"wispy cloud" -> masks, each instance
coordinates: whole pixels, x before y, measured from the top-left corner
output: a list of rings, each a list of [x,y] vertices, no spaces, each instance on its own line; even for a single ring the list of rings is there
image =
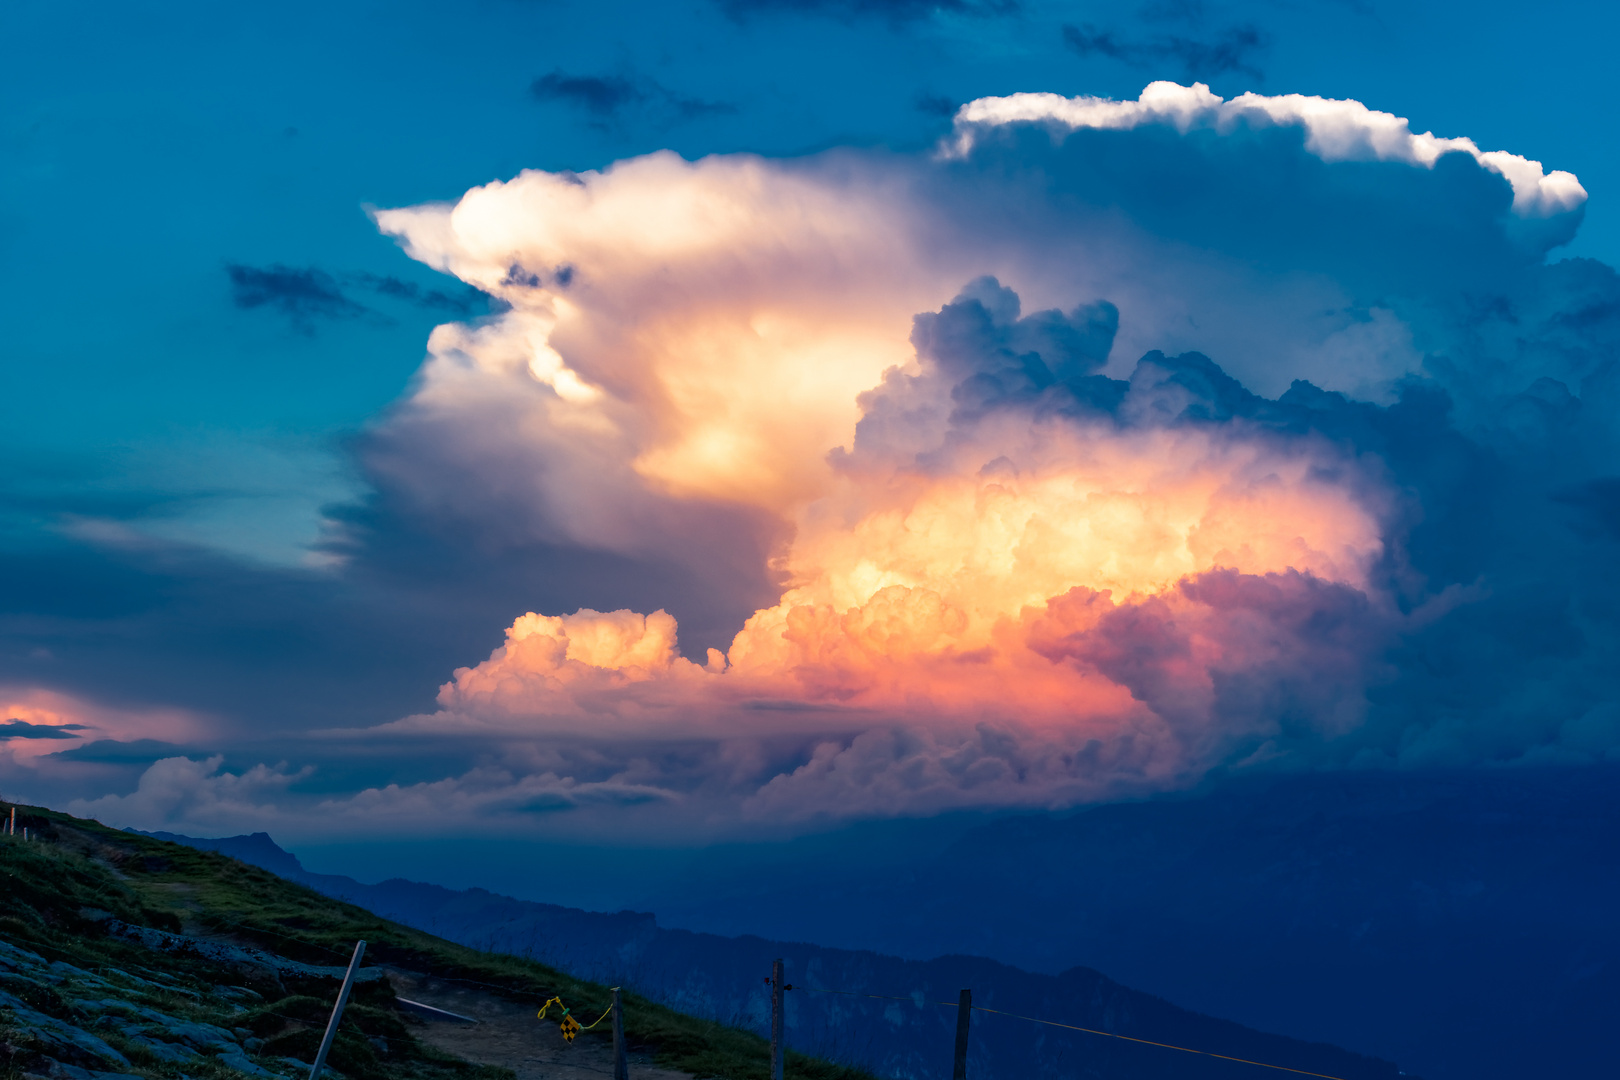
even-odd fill
[[[422,309],[466,318],[487,306],[487,297],[467,286],[451,292],[436,288],[425,288],[394,276],[360,272],[335,274],[314,266],[297,268],[274,264],[265,268],[230,262],[225,269],[230,282],[232,303],[243,310],[267,308],[285,317],[295,330],[312,335],[318,320],[339,321],[365,317],[388,323],[386,315],[352,298],[353,290],[364,290],[389,301],[401,302]]]
[[[1140,68],[1147,68],[1166,61],[1174,62],[1190,78],[1207,79],[1230,73],[1246,74],[1261,81],[1264,76],[1256,61],[1257,56],[1267,48],[1267,36],[1253,23],[1224,28],[1207,38],[1171,34],[1133,39],[1111,29],[1101,30],[1090,24],[1079,25],[1065,24],[1062,28],[1063,41],[1081,57],[1103,56]]]
[[[737,112],[736,106],[682,95],[649,78],[619,74],[603,75],[570,74],[559,69],[533,80],[530,87],[531,96],[538,101],[566,105],[586,115],[594,126],[602,127],[624,122],[636,113],[647,119],[663,117],[682,121]]]
[[[263,268],[233,263],[225,267],[231,286],[232,302],[240,309],[270,308],[283,315],[298,329],[310,334],[315,319],[335,320],[355,318],[365,314],[367,309],[344,295],[338,282],[329,273],[314,267],[294,268],[279,264]]]
[[[37,724],[18,718],[11,718],[0,722],[0,740],[13,739],[77,739],[82,737],[76,733],[85,729],[85,725],[72,723],[56,724]]]

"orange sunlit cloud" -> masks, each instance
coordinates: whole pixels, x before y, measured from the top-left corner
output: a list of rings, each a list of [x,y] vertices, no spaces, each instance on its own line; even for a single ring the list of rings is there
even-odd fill
[[[377,223],[415,255],[511,305],[488,321],[436,329],[420,383],[389,431],[398,441],[430,442],[436,454],[432,484],[409,454],[392,448],[376,466],[437,510],[459,503],[507,506],[513,532],[687,566],[705,559],[705,536],[671,527],[670,506],[736,507],[782,525],[771,565],[783,587],[727,641],[683,641],[668,611],[529,612],[514,620],[501,647],[442,686],[438,713],[385,725],[385,730],[646,739],[747,738],[767,733],[836,738],[893,724],[946,733],[1004,724],[1056,746],[1111,745],[1122,769],[1164,777],[1266,740],[1284,714],[1331,736],[1358,722],[1373,656],[1388,630],[1386,534],[1400,502],[1373,461],[1325,438],[1236,413],[1216,398],[1247,393],[1207,360],[1110,355],[1115,338],[1187,323],[1154,243],[1088,223],[1038,258],[1039,244],[989,245],[951,232],[902,170],[836,160],[797,170],[741,155],[687,162],[663,153],[577,176],[533,172],[471,191],[457,205],[379,211]],[[1015,288],[1033,302],[1081,305],[1025,315]],[[1217,268],[1179,254],[1187,273],[1218,277]],[[1287,702],[1257,702],[1262,683]]]

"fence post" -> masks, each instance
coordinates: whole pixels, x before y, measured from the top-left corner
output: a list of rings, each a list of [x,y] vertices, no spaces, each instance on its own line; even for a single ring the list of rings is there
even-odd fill
[[[952,1080],[967,1080],[967,1055],[971,1006],[971,989],[962,989],[960,993],[956,1032]]]
[[[351,992],[354,979],[364,953],[366,945],[365,940],[359,940],[356,945],[330,1019],[310,1073],[310,1080],[318,1080],[325,1064],[326,1059],[341,1021],[342,1015]]]
[[[773,960],[771,983],[771,1002],[772,1006],[770,1048],[770,1080],[783,1080],[785,1051],[784,1032],[784,964],[782,959]]]
[[[613,1034],[613,1080],[628,1080],[628,1069],[620,988],[616,987],[612,989]]]

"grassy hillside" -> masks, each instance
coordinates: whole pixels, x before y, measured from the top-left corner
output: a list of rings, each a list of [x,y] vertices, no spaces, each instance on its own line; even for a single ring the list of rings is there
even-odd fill
[[[18,837],[0,840],[0,1079],[39,1074],[78,1080],[105,1080],[103,1074],[219,1080],[247,1075],[299,1075],[295,1062],[312,1060],[338,984],[332,973],[308,970],[346,965],[355,939],[367,940],[366,962],[480,986],[485,991],[535,1005],[556,994],[584,1015],[596,1015],[610,1000],[606,989],[531,961],[466,948],[386,920],[222,855],[132,834],[40,808],[18,807]],[[384,978],[358,984],[330,1061],[349,1080],[503,1080],[508,1070],[467,1064],[436,1051],[415,1037]],[[754,1034],[684,1015],[629,993],[625,998],[626,1039],[664,1066],[704,1077],[752,1080],[767,1076],[767,1044]],[[867,1080],[869,1073],[789,1052],[786,1074],[799,1080]],[[190,946],[186,938],[226,944],[223,948]],[[606,1025],[580,1038],[607,1038]],[[24,825],[38,839],[22,840]]]

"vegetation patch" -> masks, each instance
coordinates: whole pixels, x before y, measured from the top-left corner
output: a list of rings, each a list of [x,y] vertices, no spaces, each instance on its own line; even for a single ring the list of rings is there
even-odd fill
[[[358,938],[367,941],[366,964],[467,984],[487,993],[534,1005],[559,994],[581,1014],[605,1011],[612,997],[606,988],[527,959],[473,950],[398,924],[220,854],[130,833],[44,809],[18,807],[18,823],[32,838],[0,837],[0,879],[7,902],[0,912],[0,1080],[66,1072],[59,1065],[158,1080],[237,1080],[241,1075],[305,1077],[324,1031],[341,972]],[[341,1080],[512,1080],[510,1070],[462,1062],[426,1044],[413,1033],[414,1019],[400,1014],[390,982],[379,978],[357,983],[328,1060]],[[767,1080],[769,1047],[755,1033],[692,1017],[625,992],[626,1040],[665,1067],[724,1080]],[[864,1070],[789,1052],[785,1072],[796,1080],[872,1080]],[[606,1024],[580,1038],[610,1038]]]

